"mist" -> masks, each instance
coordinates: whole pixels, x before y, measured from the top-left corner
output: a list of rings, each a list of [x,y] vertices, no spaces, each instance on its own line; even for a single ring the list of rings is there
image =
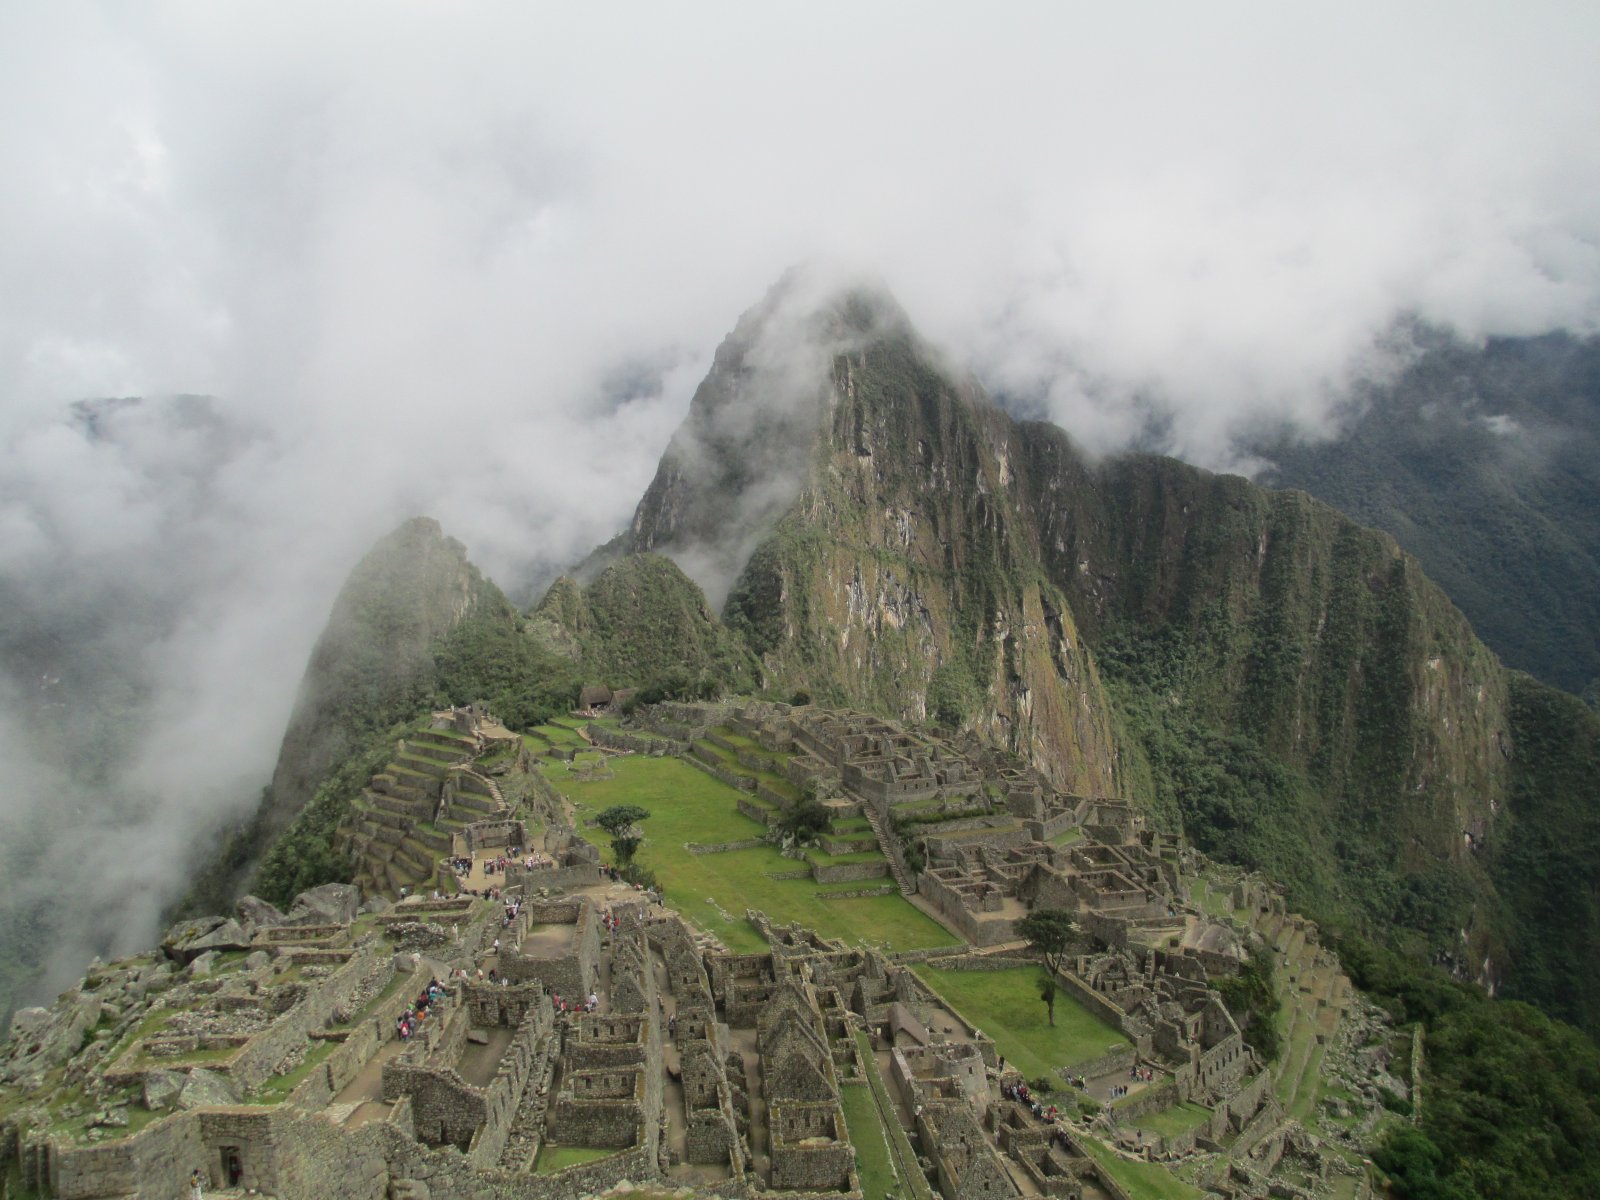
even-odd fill
[[[6,883],[0,934],[40,915],[55,929],[30,999],[70,983],[90,954],[146,945],[196,853],[253,806],[270,769],[306,657],[345,572],[371,541],[411,514],[434,515],[506,589],[521,592],[624,527],[722,337],[790,264],[823,258],[884,280],[924,334],[1020,412],[1057,421],[1091,452],[1150,442],[1205,466],[1241,467],[1238,436],[1268,420],[1317,438],[1333,432],[1354,386],[1405,361],[1405,321],[1471,338],[1595,327],[1600,314],[1599,9],[1582,4],[1080,6],[928,4],[563,8],[502,4],[87,4],[0,7],[0,276],[0,575],[9,603],[0,858],[73,865],[71,879],[26,869]],[[71,404],[101,397],[147,397],[92,426]],[[81,712],[107,679],[127,689],[115,720]]]

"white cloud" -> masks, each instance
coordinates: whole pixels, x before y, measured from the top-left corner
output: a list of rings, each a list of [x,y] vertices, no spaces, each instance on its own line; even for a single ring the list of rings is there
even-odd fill
[[[213,776],[166,774],[157,753],[138,770],[169,797],[160,826],[250,800],[237,781],[264,778],[301,666],[340,577],[362,546],[413,511],[436,514],[494,574],[574,557],[622,526],[721,336],[788,264],[824,254],[883,277],[930,338],[1097,449],[1120,445],[1164,413],[1173,449],[1213,464],[1230,461],[1232,431],[1266,412],[1320,430],[1352,373],[1382,367],[1382,337],[1398,312],[1453,326],[1467,336],[1594,325],[1600,269],[1600,74],[1592,70],[1600,11],[1583,4],[1096,5],[570,5],[377,3],[60,3],[0,10],[0,278],[0,565],[50,563],[54,586],[100,587],[113,563],[150,591],[181,585],[181,623],[152,648],[157,709],[178,738],[218,746]],[[262,436],[215,459],[203,483],[172,491],[187,461],[158,437],[96,448],[58,426],[63,405],[87,395],[211,392]]]

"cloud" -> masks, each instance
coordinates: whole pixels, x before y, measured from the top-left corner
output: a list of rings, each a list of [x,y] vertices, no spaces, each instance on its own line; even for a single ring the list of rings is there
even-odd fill
[[[152,855],[171,864],[207,823],[242,811],[267,772],[306,653],[346,567],[374,537],[414,512],[432,513],[508,586],[575,558],[624,525],[722,335],[789,264],[824,254],[884,278],[921,329],[1019,407],[1050,416],[1097,451],[1151,435],[1198,462],[1230,464],[1234,432],[1265,415],[1325,431],[1350,380],[1393,360],[1387,336],[1398,313],[1449,326],[1466,336],[1595,326],[1600,254],[1600,148],[1590,131],[1600,92],[1592,57],[1600,16],[1592,5],[1141,6],[877,4],[556,7],[506,4],[61,3],[0,10],[0,172],[0,446],[0,567],[28,598],[122,595],[169,618],[134,630],[152,734],[113,782],[154,797]],[[82,397],[211,393],[245,440],[220,447],[130,416],[113,443],[92,443],[63,414]],[[4,812],[35,812],[48,796],[11,790]],[[80,875],[94,880],[116,845],[95,848]]]

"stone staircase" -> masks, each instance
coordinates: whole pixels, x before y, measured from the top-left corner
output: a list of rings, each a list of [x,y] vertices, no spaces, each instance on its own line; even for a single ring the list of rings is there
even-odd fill
[[[888,862],[891,874],[903,896],[910,896],[916,894],[916,888],[904,863],[899,841],[885,825],[883,819],[871,803],[862,804],[863,812]]]

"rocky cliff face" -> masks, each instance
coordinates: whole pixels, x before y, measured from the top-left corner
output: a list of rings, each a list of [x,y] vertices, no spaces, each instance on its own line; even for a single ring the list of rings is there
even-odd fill
[[[781,286],[730,336],[622,542],[663,551],[708,584],[737,563],[723,615],[759,655],[767,687],[917,719],[936,716],[977,731],[1028,757],[1065,789],[1129,795],[1189,820],[1183,777],[1168,770],[1161,738],[1232,740],[1275,773],[1276,807],[1264,801],[1215,818],[1271,830],[1251,845],[1269,871],[1298,854],[1329,905],[1374,921],[1437,901],[1430,923],[1470,938],[1450,949],[1478,963],[1501,952],[1491,916],[1497,902],[1474,853],[1487,842],[1507,793],[1512,746],[1505,673],[1443,594],[1394,543],[1300,493],[1279,493],[1147,455],[1091,464],[1058,428],[1013,421],[920,341],[894,302],[872,292],[852,292],[798,317]],[[786,364],[768,439],[763,371],[751,362]],[[764,506],[747,512],[742,500],[764,480]]]
[[[820,300],[791,278],[746,316],[723,346],[625,536],[626,549],[666,552],[711,592],[728,591],[724,616],[760,656],[767,687],[920,720],[935,714],[978,730],[1030,758],[1067,790],[1104,794],[1119,790],[1109,705],[1061,591],[1043,576],[1029,521],[1019,508],[1002,436],[1011,424],[975,387],[940,370],[892,299],[865,289]]]

